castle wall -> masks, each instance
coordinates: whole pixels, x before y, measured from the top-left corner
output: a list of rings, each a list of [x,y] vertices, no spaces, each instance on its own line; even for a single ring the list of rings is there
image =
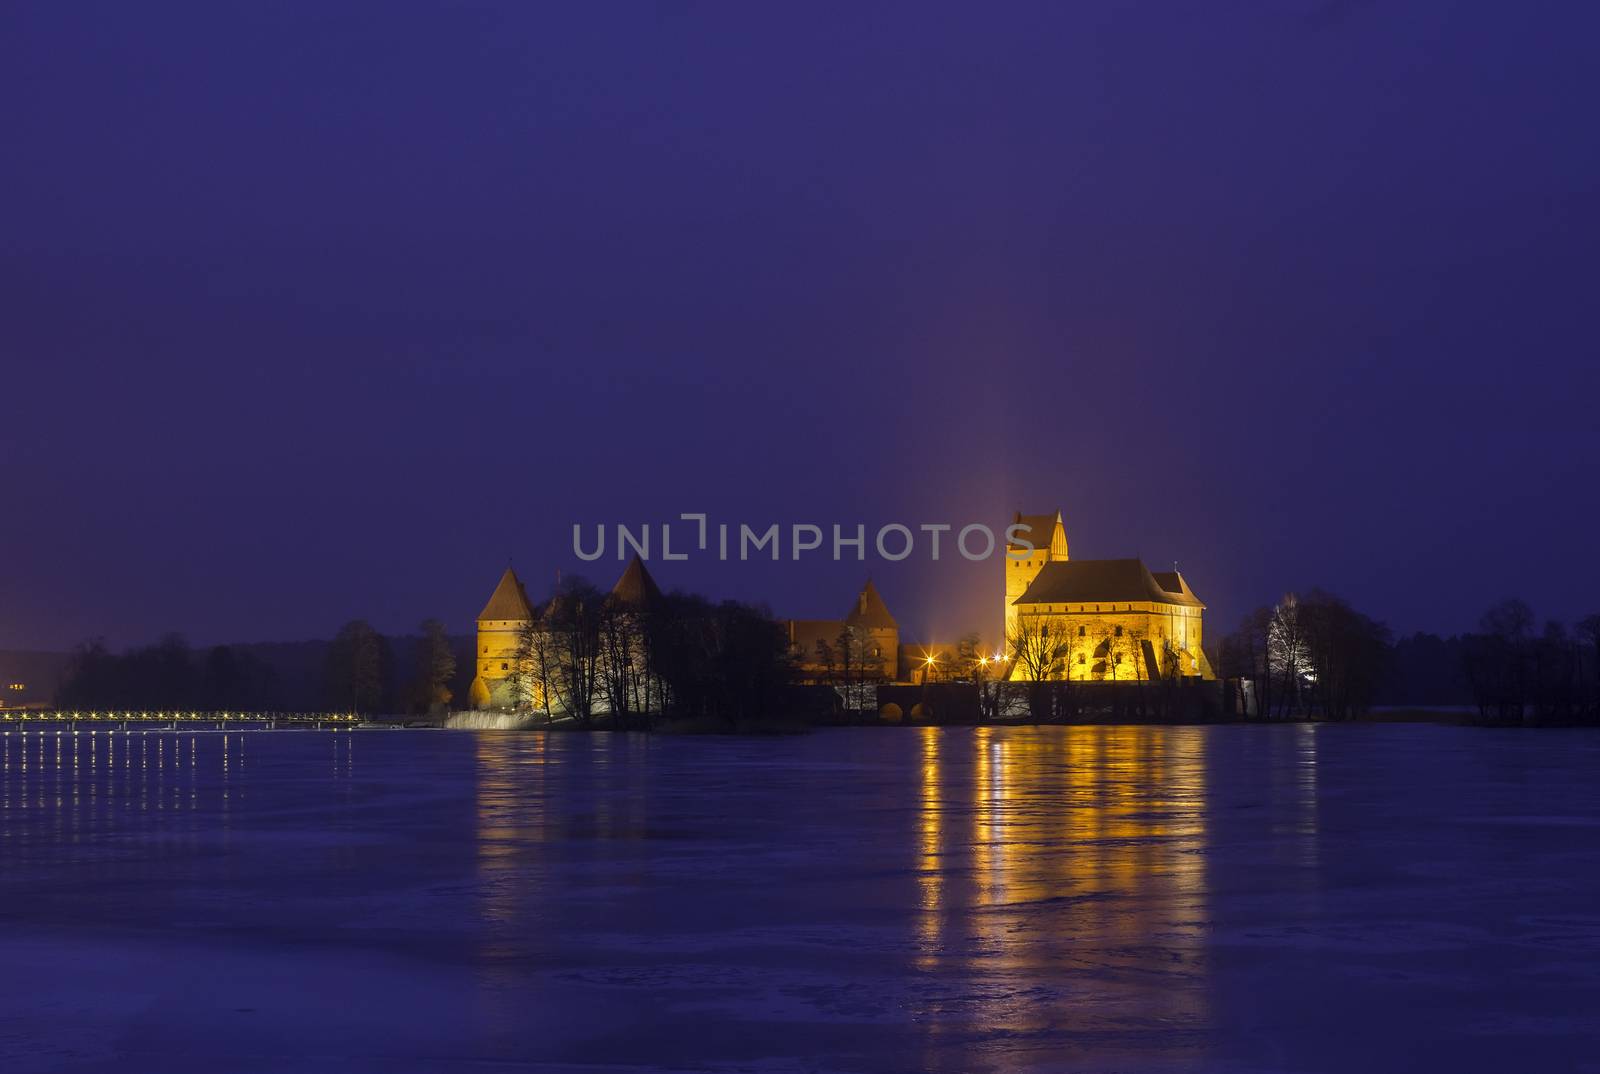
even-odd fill
[[[1035,637],[1042,626],[1063,650],[1064,672],[1052,677],[1088,681],[1146,681],[1170,676],[1214,678],[1201,649],[1201,608],[1146,602],[1093,605],[1030,605],[1018,610],[1024,633]],[[1022,661],[1013,666],[1012,681],[1028,679],[1029,670]]]
[[[481,707],[498,708],[510,707],[513,703],[508,682],[519,641],[519,632],[526,623],[516,620],[478,620],[475,650],[475,678],[482,682],[485,691],[481,693],[474,688],[475,700]]]

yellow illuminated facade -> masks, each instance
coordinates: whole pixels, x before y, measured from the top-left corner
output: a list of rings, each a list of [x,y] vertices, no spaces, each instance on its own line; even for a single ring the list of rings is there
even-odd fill
[[[1072,560],[1068,554],[1064,523],[1059,511],[1051,515],[1015,515],[1014,523],[1030,527],[1025,536],[1033,550],[1011,545],[1006,558],[1005,627],[1013,681],[1042,680],[1110,681],[1146,681],[1168,678],[1216,678],[1202,648],[1202,618],[1204,606],[1178,571],[1152,572],[1138,559]]]
[[[1015,626],[1017,613],[1015,602],[1022,597],[1047,563],[1068,561],[1068,548],[1063,519],[1058,509],[1053,515],[1014,515],[1011,532],[1017,535],[1018,540],[1008,540],[1005,562],[1006,575],[1005,582],[1004,627],[1006,637],[1010,637]]]
[[[469,701],[473,708],[510,708],[515,701],[510,695],[510,681],[521,634],[535,617],[523,585],[513,570],[508,566],[477,620],[475,652],[476,673],[469,690]]]

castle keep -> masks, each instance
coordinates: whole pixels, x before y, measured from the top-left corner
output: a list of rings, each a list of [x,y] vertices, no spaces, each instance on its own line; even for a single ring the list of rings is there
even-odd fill
[[[1034,549],[1023,558],[1006,558],[1005,624],[1011,679],[1056,678],[1086,681],[1188,677],[1216,678],[1202,648],[1202,604],[1177,570],[1152,572],[1138,559],[1070,560],[1063,521],[1059,511],[1052,515],[1015,517],[1015,523],[1031,526],[1028,538]],[[1047,661],[1028,658],[1041,653],[1055,658],[1058,669],[1047,675],[1037,674]]]

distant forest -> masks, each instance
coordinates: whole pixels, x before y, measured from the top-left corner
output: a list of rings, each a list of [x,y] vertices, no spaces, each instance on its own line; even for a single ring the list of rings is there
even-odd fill
[[[472,673],[474,637],[446,635],[436,623],[434,633],[386,637],[359,621],[347,625],[334,640],[229,644],[196,648],[174,633],[151,645],[112,652],[100,641],[86,642],[70,653],[0,653],[0,668],[25,665],[35,680],[49,676],[56,708],[104,710],[303,711],[426,712],[432,704],[465,698]]]

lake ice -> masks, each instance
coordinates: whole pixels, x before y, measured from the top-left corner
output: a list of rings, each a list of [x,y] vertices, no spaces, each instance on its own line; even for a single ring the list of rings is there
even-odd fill
[[[842,729],[778,738],[406,731],[6,735],[0,780],[0,1071],[187,1071],[1131,1071],[1600,1070],[1600,731],[1515,731],[1421,725],[1294,726]]]

